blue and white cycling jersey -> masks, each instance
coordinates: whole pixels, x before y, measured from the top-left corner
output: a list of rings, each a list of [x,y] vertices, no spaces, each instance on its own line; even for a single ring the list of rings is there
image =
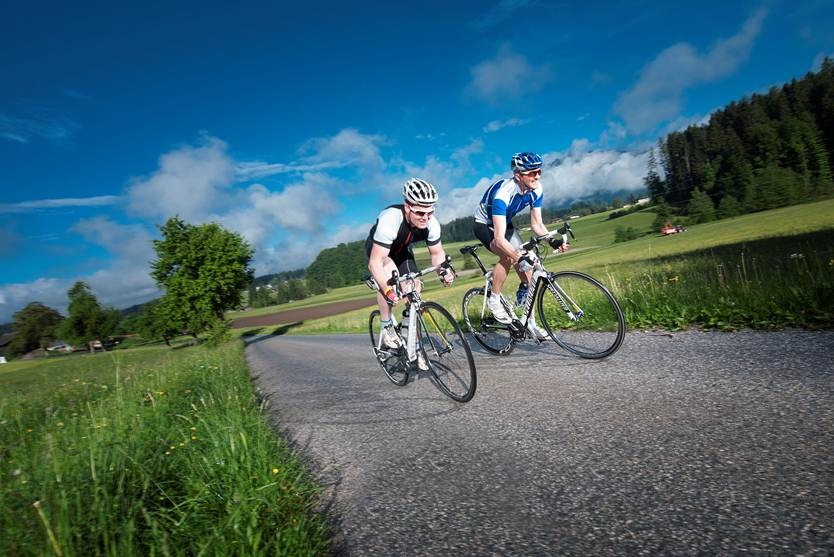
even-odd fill
[[[522,195],[518,184],[510,178],[497,181],[491,185],[484,194],[474,214],[475,221],[492,227],[492,216],[497,215],[504,215],[508,223],[517,214],[527,207],[536,208],[542,208],[543,194],[541,183],[534,189]]]

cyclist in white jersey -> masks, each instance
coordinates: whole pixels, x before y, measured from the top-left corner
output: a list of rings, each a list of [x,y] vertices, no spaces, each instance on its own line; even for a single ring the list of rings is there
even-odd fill
[[[532,269],[519,268],[520,247],[523,243],[511,220],[517,214],[529,206],[531,227],[537,235],[547,234],[548,230],[543,224],[541,211],[543,196],[540,180],[542,160],[538,154],[530,152],[515,153],[511,160],[512,178],[499,180],[490,186],[483,196],[474,214],[474,232],[476,236],[487,249],[499,256],[499,260],[493,270],[492,291],[488,294],[488,305],[496,320],[503,323],[510,323],[512,318],[500,303],[499,295],[507,277],[511,266],[515,267],[522,284],[529,284]],[[532,319],[527,328],[541,340],[549,336]],[[555,250],[561,246],[561,238],[550,240]]]
[[[439,265],[445,261],[446,255],[440,240],[440,224],[433,214],[438,195],[434,185],[418,178],[410,178],[403,186],[404,203],[387,207],[379,215],[366,240],[365,248],[368,259],[368,268],[373,278],[384,291],[376,293],[380,311],[382,328],[381,334],[383,342],[391,348],[396,348],[400,342],[392,328],[391,307],[399,301],[393,288],[386,284],[395,268],[401,275],[418,270],[412,250],[412,243],[425,240],[431,259],[432,265]],[[454,273],[450,272],[441,273],[442,269],[439,273],[445,286],[450,285],[454,279]],[[418,366],[422,368],[426,365],[418,360]]]

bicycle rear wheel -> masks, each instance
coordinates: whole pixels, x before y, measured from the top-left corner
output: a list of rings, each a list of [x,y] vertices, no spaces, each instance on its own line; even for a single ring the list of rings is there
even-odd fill
[[[538,295],[538,316],[545,329],[558,345],[581,358],[596,359],[607,357],[618,350],[624,339],[626,327],[623,313],[617,301],[607,288],[591,276],[574,271],[553,272],[540,288]]]
[[[401,347],[394,349],[390,349],[382,345],[378,345],[381,326],[381,315],[378,309],[371,312],[369,319],[369,331],[372,349],[375,359],[391,382],[398,386],[402,386],[406,384],[409,376],[409,369],[405,355],[405,350],[401,341]]]
[[[466,326],[479,344],[490,353],[504,355],[511,353],[515,344],[512,339],[508,325],[496,321],[486,304],[486,296],[484,296],[484,288],[473,288],[466,292],[463,299],[463,314]]]
[[[434,302],[426,302],[418,315],[420,326],[420,348],[426,357],[436,385],[449,397],[460,402],[467,402],[474,396],[477,384],[475,365],[471,350],[458,324],[445,308]]]

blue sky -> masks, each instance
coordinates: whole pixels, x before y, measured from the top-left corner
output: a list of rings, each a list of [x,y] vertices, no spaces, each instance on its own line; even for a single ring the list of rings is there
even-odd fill
[[[834,55],[834,1],[574,2],[503,0],[488,2],[343,2],[289,5],[283,2],[34,2],[6,5],[0,25],[0,200],[0,323],[34,299],[65,312],[66,292],[75,280],[86,280],[101,302],[123,308],[159,295],[148,273],[158,226],[176,213],[189,223],[217,222],[243,235],[255,249],[256,275],[307,266],[322,248],[363,238],[381,208],[398,200],[402,182],[411,175],[434,181],[441,193],[440,222],[470,214],[487,183],[507,174],[509,156],[520,149],[541,152],[550,164],[542,175],[546,203],[561,204],[593,191],[641,189],[647,150],[661,135],[708,119],[710,113],[732,101],[815,71],[825,55]]]

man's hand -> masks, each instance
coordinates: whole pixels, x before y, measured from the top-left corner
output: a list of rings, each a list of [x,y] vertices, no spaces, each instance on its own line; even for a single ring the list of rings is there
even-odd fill
[[[384,293],[383,291],[383,296],[390,307],[395,305],[399,300],[394,289],[390,286]]]
[[[548,239],[548,242],[553,249],[555,251],[560,249],[560,248],[564,243],[564,242],[561,236],[555,236]]]
[[[454,280],[456,274],[450,269],[445,268],[441,268],[438,272],[444,287],[450,286]]]

